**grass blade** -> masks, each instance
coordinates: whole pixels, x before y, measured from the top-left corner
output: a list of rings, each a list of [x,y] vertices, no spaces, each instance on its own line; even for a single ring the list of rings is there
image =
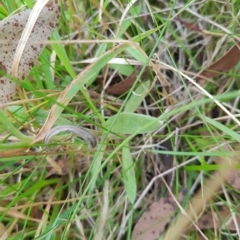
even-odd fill
[[[133,204],[135,200],[136,196],[137,187],[136,186],[136,180],[135,176],[134,165],[130,150],[129,146],[127,144],[126,146],[122,148],[122,168],[124,185],[127,196],[130,202]]]

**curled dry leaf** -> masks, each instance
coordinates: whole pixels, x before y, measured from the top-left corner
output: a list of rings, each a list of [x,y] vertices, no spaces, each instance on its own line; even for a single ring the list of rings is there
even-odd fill
[[[56,26],[60,17],[60,1],[50,0],[48,4],[46,4],[41,12],[28,40],[25,48],[22,55],[19,65],[17,78],[21,80],[25,79],[36,62],[41,52],[46,45],[46,41],[50,38],[53,30]],[[0,70],[8,75],[12,75],[12,65],[15,52],[23,31],[30,15],[32,9],[28,9],[20,13],[15,14],[1,21],[0,22]],[[0,79],[0,106],[12,100],[16,92],[16,84],[7,77],[3,75]]]
[[[141,217],[135,226],[133,231],[131,240],[153,240],[158,239],[158,238],[164,231],[167,225],[174,216],[177,207],[176,203],[172,197],[165,197],[167,198],[162,198],[158,201],[153,203]],[[186,191],[181,191],[178,198],[181,202],[186,192]]]
[[[220,58],[215,62],[210,65],[210,66],[203,70],[200,74],[196,79],[198,81],[202,80],[202,78],[212,78],[217,76],[223,73],[228,71],[234,67],[236,66],[236,65],[240,60],[240,42],[237,42],[225,55]]]
[[[80,138],[87,142],[89,146],[89,147],[93,148],[96,146],[97,142],[96,138],[86,130],[82,128],[76,126],[68,125],[61,125],[53,128],[49,131],[46,134],[44,140],[45,143],[48,143],[52,137],[58,134],[59,133],[69,131],[75,134]]]
[[[115,84],[106,88],[106,93],[116,96],[119,96],[123,94],[130,89],[136,80],[139,73],[141,72],[142,66],[138,66],[132,74],[124,79],[122,82]],[[141,79],[145,79],[146,78],[150,75],[149,70],[150,69],[146,68],[143,73],[141,77]]]

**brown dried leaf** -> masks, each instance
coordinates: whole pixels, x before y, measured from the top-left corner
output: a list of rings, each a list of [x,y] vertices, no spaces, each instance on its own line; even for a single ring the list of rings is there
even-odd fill
[[[118,83],[115,84],[106,88],[106,93],[116,96],[119,96],[123,94],[129,90],[132,86],[136,80],[138,75],[140,72],[142,68],[142,66],[138,66],[134,72],[129,76],[125,78],[122,82]],[[141,77],[142,78],[146,78],[149,74],[149,70],[150,69],[146,68],[143,73]]]
[[[155,202],[149,207],[147,211],[143,213],[143,214],[135,226],[132,235],[132,240],[154,240],[158,238],[163,232],[173,216],[176,210],[176,204],[173,198],[171,197],[167,197],[159,200],[160,201]],[[185,191],[182,191],[179,195],[179,201],[182,201],[184,194]]]
[[[212,78],[217,76],[224,72],[228,71],[236,65],[240,60],[240,43],[236,43],[236,45],[231,48],[226,54],[201,72],[200,76],[196,79],[198,81],[202,79],[202,77],[205,78]]]
[[[48,4],[46,4],[41,12],[28,40],[20,61],[18,71],[17,78],[21,80],[25,79],[36,62],[38,57],[45,46],[47,41],[51,35],[60,17],[60,1],[50,0]],[[25,27],[31,12],[31,10],[29,9],[19,13],[11,16],[5,19],[0,22],[0,66],[1,70],[6,72],[8,75],[12,75],[12,67],[14,55],[23,31]],[[0,80],[0,105],[9,102],[14,96],[16,92],[16,84],[8,79],[7,77],[1,77]]]
[[[30,214],[31,218],[35,219],[39,219],[40,220],[42,218],[43,214],[43,210],[41,209],[39,209],[41,208],[37,206],[33,206],[30,212]]]

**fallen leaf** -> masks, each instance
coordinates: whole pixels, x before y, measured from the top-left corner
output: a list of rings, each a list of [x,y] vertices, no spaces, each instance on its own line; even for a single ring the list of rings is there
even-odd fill
[[[15,53],[17,48],[20,43],[19,41],[30,15],[32,10],[29,9],[13,15],[1,21],[0,22],[0,70],[7,74],[0,78],[0,104],[2,105],[12,100],[17,90],[16,83],[10,80],[6,75],[12,75],[12,67]],[[28,39],[20,60],[18,69],[16,77],[21,80],[25,79],[36,62],[41,52],[46,45],[46,42],[50,37],[60,17],[60,1],[50,0],[44,7],[39,16]]]
[[[177,17],[172,18],[176,21],[180,22],[182,24],[186,27],[196,32],[201,32],[201,33],[203,32],[198,26],[185,21],[186,20],[182,20],[182,19],[178,17]]]
[[[200,81],[203,78],[212,78],[217,76],[227,71],[236,66],[236,65],[240,60],[240,43],[236,43],[226,54],[219,59],[204,70],[199,74],[201,75],[196,78],[196,81]]]
[[[173,202],[172,198],[162,198],[157,202],[153,203],[145,213],[141,217],[135,227],[132,236],[132,240],[154,240],[161,235],[164,231],[167,225],[170,221],[173,214],[177,208],[176,204]],[[219,229],[237,231],[236,226],[231,216],[232,216],[230,210],[227,206],[216,206],[216,211],[212,211],[210,210],[198,219],[195,223],[198,228],[202,230],[211,229]],[[196,230],[196,226],[191,226],[186,230],[185,234]],[[236,215],[237,225],[240,226],[240,216]],[[200,234],[199,235],[199,239],[205,239]],[[239,212],[239,208],[234,210],[234,212]],[[186,238],[180,237],[181,240]]]
[[[30,212],[30,214],[31,218],[35,219],[39,219],[40,220],[42,218],[43,214],[43,210],[41,209],[39,209],[41,208],[37,206],[33,206]]]
[[[239,62],[240,58],[240,43],[238,43],[230,49],[225,55],[212,64],[201,72],[199,76],[196,79],[196,81],[200,81],[204,78],[212,78],[217,76],[227,71],[228,71],[235,66]],[[115,96],[119,96],[123,94],[129,90],[132,86],[136,80],[139,73],[140,73],[142,66],[138,66],[134,72],[129,76],[121,82],[108,87],[105,91],[107,93]],[[149,69],[146,68],[143,73],[141,77],[141,78],[145,78],[148,77],[149,73]]]
[[[200,73],[200,77],[199,75],[196,80],[198,81],[202,79],[203,78],[212,78],[217,76],[224,72],[228,71],[232,68],[236,66],[236,65],[240,60],[240,42],[237,42],[227,53],[215,62],[205,69]],[[182,24],[196,32],[205,32],[197,26],[195,25],[193,25],[183,20],[178,17],[176,17],[173,19],[182,23]]]
[[[117,96],[119,96],[123,94],[129,90],[132,86],[136,80],[139,73],[141,72],[142,66],[138,66],[132,74],[124,79],[124,80],[118,83],[113,85],[106,88],[105,92],[112,95]],[[146,67],[141,77],[141,79],[145,79],[149,75],[149,69],[147,68]]]
[[[174,217],[175,212],[177,208],[175,207],[177,206],[173,198],[171,197],[165,197],[167,198],[162,198],[158,201],[153,203],[143,214],[135,226],[132,235],[131,240],[154,240],[158,238],[164,231],[167,225],[170,221],[172,217]],[[180,202],[182,201],[185,194],[185,191],[180,192],[180,193],[178,198]]]

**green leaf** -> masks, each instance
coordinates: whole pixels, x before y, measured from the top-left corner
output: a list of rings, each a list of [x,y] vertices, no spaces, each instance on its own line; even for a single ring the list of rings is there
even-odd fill
[[[147,56],[143,54],[140,50],[134,47],[131,47],[127,49],[127,51],[133,58],[146,65],[148,65],[149,61]]]
[[[25,189],[22,184],[21,187],[22,188],[26,190],[22,192],[21,193],[19,188],[18,196],[11,202],[11,205],[13,205],[23,199],[27,198],[33,194],[34,194],[39,191],[43,188],[50,185],[51,184],[56,184],[58,181],[58,179],[54,179],[44,180],[41,179],[30,183],[28,180],[27,182],[25,183],[30,185],[25,188],[27,189]]]
[[[104,44],[101,44],[95,55],[96,59],[97,58],[101,56],[106,52],[107,48],[107,44],[106,43],[102,43]],[[98,72],[94,72],[96,73],[86,82],[86,87],[88,87],[92,85],[92,84],[95,80],[99,74],[100,70]]]
[[[146,96],[149,90],[150,86],[150,81],[146,81],[138,86],[134,92],[133,92],[125,106],[124,111],[125,112],[134,112],[139,106],[143,100]]]
[[[148,37],[154,33],[160,30],[163,26],[164,25],[161,25],[155,28],[153,28],[147,31],[143,31],[145,32],[139,34],[132,38],[133,41],[136,42],[140,42],[144,39]]]
[[[0,5],[0,14],[3,15],[5,18],[8,14],[7,10],[2,5]],[[1,17],[2,17],[2,16]],[[2,19],[2,18],[1,18]]]
[[[61,44],[53,44],[52,47],[61,61],[64,66],[68,72],[71,76],[73,79],[76,75],[76,74],[74,70],[72,65],[71,64],[67,54],[63,45]],[[53,40],[61,40],[61,38],[57,30],[54,30],[53,35]]]
[[[204,119],[210,124],[214,126],[223,132],[230,136],[238,142],[240,142],[240,135],[236,132],[232,130],[224,125],[218,122],[213,119],[209,118],[205,116],[204,115]]]
[[[0,132],[2,129],[3,128],[23,142],[28,143],[32,140],[32,138],[21,133],[22,132],[18,130],[9,120],[4,112],[0,108]]]
[[[117,115],[110,117],[104,124],[104,128],[109,129],[113,132],[119,134],[131,134],[138,130],[138,133],[145,133],[157,130],[161,125],[161,123],[157,118],[140,114],[123,112]]]
[[[135,200],[136,196],[137,189],[136,184],[136,180],[135,176],[134,165],[129,147],[130,146],[126,146],[122,148],[122,164],[123,178],[125,190],[128,198],[131,203],[133,204]]]
[[[20,106],[10,106],[6,109],[13,114],[14,114],[14,117],[20,122],[26,121],[27,118],[33,117],[38,125],[43,125],[47,118],[48,114],[48,112],[42,109],[38,109],[34,111],[28,112],[26,112],[26,110],[24,107]],[[56,127],[58,125],[65,125],[72,124],[72,122],[60,116],[56,121],[55,123]]]
[[[41,60],[41,65],[42,73],[44,73],[44,77],[47,88],[48,89],[54,89],[55,86],[54,81],[52,77],[51,70],[50,59],[49,59],[50,57],[48,56],[47,49],[44,49],[42,53],[40,58]]]
[[[96,151],[93,164],[91,170],[91,180],[92,178],[91,185],[89,191],[92,192],[92,191],[95,187],[96,181],[99,174],[99,170],[101,167],[101,165],[105,151],[106,147],[105,143],[104,145],[101,146],[101,150],[100,151]]]
[[[32,8],[34,5],[34,4],[33,0],[25,0],[25,4],[26,4],[28,8]]]
[[[109,64],[110,68],[119,71],[117,72],[125,76],[128,76],[133,73],[134,69],[131,65],[127,65],[115,64]]]
[[[185,166],[184,169],[188,171],[212,171],[221,169],[226,168],[224,169],[229,168],[229,165],[217,164],[203,164],[205,165],[201,165],[195,166],[197,165],[191,166]],[[239,168],[240,166],[236,166],[237,169],[237,167]]]
[[[118,39],[124,38],[123,37],[124,34],[131,25],[131,21],[129,20],[124,20],[121,25],[119,29],[119,31],[116,37]]]

